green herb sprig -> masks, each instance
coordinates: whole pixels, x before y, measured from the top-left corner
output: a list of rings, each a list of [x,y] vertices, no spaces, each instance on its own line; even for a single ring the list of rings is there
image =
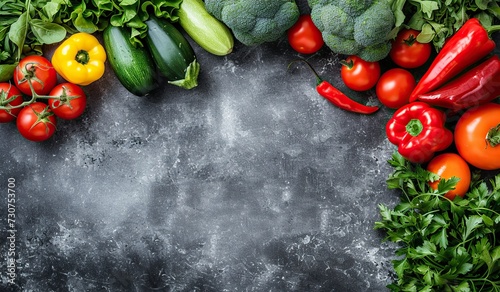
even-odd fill
[[[398,279],[387,287],[394,291],[500,291],[500,174],[487,181],[482,181],[475,175],[468,194],[463,198],[458,197],[452,201],[443,197],[445,193],[454,188],[459,179],[441,180],[436,191],[429,187],[428,182],[439,178],[420,166],[412,164],[395,152],[388,162],[394,169],[387,179],[388,188],[401,191],[400,202],[393,209],[383,204],[379,205],[381,220],[375,223],[375,228],[385,231],[387,235],[386,239],[399,244],[396,254],[397,258],[391,261]]]

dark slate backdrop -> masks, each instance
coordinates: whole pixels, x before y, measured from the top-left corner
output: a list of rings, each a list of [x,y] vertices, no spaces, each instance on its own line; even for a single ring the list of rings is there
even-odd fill
[[[134,97],[121,86],[109,66],[102,80],[84,88],[90,99],[84,116],[74,121],[60,121],[55,136],[42,144],[30,142],[19,136],[13,123],[1,125],[0,212],[1,290],[28,291],[384,291],[393,278],[390,260],[394,257],[395,245],[382,242],[384,234],[372,229],[378,218],[377,204],[395,205],[399,194],[386,190],[385,179],[391,170],[386,162],[395,148],[386,140],[384,126],[393,111],[384,108],[370,117],[339,110],[315,92],[315,78],[305,66],[294,66],[287,71],[288,62],[303,57],[292,50],[285,39],[275,42],[255,47],[246,47],[236,42],[234,52],[224,58],[210,55],[192,43],[202,67],[198,87],[189,91],[166,84],[149,97]],[[339,77],[340,57],[324,48],[320,53],[307,57],[321,75],[353,98],[366,103],[377,104],[374,92],[355,93],[345,87]],[[9,238],[7,199],[8,180],[15,179],[15,239]],[[7,252],[13,246],[16,254],[15,285],[8,285]]]

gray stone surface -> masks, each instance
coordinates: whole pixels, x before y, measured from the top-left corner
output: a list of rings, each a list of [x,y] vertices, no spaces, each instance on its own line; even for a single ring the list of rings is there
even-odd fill
[[[211,56],[193,44],[202,67],[198,88],[188,91],[164,84],[159,91],[148,97],[133,96],[121,86],[109,67],[101,80],[85,88],[90,100],[84,116],[74,121],[60,121],[54,138],[42,143],[25,141],[17,132],[14,124],[0,125],[0,136],[1,247],[2,258],[7,252],[7,184],[9,177],[16,180],[16,219],[17,285],[25,291],[385,291],[385,286],[392,281],[391,262],[396,247],[382,241],[384,235],[372,229],[374,222],[379,219],[377,204],[396,204],[397,194],[386,190],[385,179],[391,170],[386,162],[395,148],[385,138],[384,126],[392,112],[384,108],[370,117],[339,110],[316,93],[314,76],[302,65],[287,70],[288,63],[299,57],[284,40],[253,48],[237,44],[233,53],[225,57]],[[324,77],[359,101],[377,104],[374,92],[354,93],[343,86],[339,76],[339,57],[325,49],[308,59]],[[6,284],[6,267],[2,265],[0,288],[13,287]]]

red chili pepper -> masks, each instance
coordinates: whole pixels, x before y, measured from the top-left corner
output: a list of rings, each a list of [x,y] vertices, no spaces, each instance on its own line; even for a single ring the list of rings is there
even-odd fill
[[[357,102],[351,99],[343,93],[328,82],[326,81],[320,81],[316,88],[318,93],[325,98],[338,107],[342,109],[357,113],[364,114],[371,114],[377,111],[380,108],[377,106],[367,106]]]
[[[435,152],[444,150],[452,144],[453,140],[453,134],[449,129],[445,128],[446,117],[445,113],[423,102],[413,102],[398,109],[393,115],[386,125],[386,133],[389,141],[398,146],[398,152],[406,159],[414,163],[424,163],[429,161],[433,156]]]
[[[357,102],[353,100],[346,95],[338,89],[328,82],[321,79],[314,69],[308,62],[304,60],[300,60],[307,64],[310,69],[312,70],[316,77],[317,81],[316,89],[319,94],[326,99],[341,109],[356,113],[365,114],[371,114],[377,111],[380,108],[377,106],[368,106]]]
[[[447,41],[431,64],[429,68],[420,80],[410,96],[410,102],[417,100],[418,96],[436,89],[460,73],[466,68],[485,57],[495,49],[495,42],[489,37],[489,33],[476,18],[471,18],[463,24],[461,28]]]
[[[452,109],[457,111],[489,102],[500,96],[500,58],[496,55],[493,56],[442,87],[429,93],[419,95],[417,100],[425,102],[431,105]]]

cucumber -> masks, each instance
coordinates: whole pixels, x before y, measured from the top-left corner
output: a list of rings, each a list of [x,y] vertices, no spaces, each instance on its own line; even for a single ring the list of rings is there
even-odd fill
[[[153,16],[145,22],[148,27],[146,38],[146,44],[161,75],[166,78],[168,82],[186,89],[190,89],[197,86],[197,82],[200,66],[196,59],[196,56],[190,44],[180,31],[171,24],[167,20],[159,19]]]
[[[204,2],[200,0],[183,0],[177,12],[177,16],[179,17],[179,24],[186,32],[197,44],[208,52],[219,56],[223,56],[232,52],[234,44],[234,39],[232,34],[228,27],[223,23],[210,14],[206,10]]]
[[[104,46],[107,53],[110,65],[121,84],[131,93],[138,96],[145,96],[158,87],[156,68],[149,53],[145,47],[134,47],[129,40],[130,33],[123,27],[108,26],[103,33]]]

